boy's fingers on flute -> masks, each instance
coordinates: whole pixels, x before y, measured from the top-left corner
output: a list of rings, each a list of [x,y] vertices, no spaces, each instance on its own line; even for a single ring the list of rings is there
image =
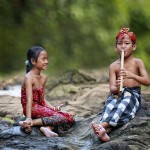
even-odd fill
[[[117,79],[116,84],[117,87],[119,87],[121,82],[121,80],[119,79]]]

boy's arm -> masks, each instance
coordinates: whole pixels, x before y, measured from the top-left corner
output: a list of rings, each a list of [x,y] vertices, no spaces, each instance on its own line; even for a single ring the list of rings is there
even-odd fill
[[[110,92],[113,94],[118,94],[119,90],[116,84],[116,76],[115,67],[112,63],[109,68],[109,80]]]
[[[137,60],[137,62],[136,62],[138,66],[139,72],[140,75],[137,75],[127,71],[127,78],[131,78],[135,80],[141,84],[147,86],[149,86],[150,84],[150,80],[147,72],[145,68],[145,66],[142,60]]]
[[[145,66],[142,60],[138,60],[138,66],[140,74],[140,76],[134,75],[133,78],[141,84],[147,86],[149,86],[150,84],[150,80],[147,72],[145,68]]]

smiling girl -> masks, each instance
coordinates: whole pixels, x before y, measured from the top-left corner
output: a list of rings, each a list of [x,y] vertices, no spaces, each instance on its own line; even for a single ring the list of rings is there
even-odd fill
[[[21,96],[21,101],[23,109],[23,112],[26,117],[26,121],[20,121],[19,124],[20,125],[24,128],[26,132],[31,132],[32,130],[32,126],[41,126],[40,129],[47,137],[58,136],[59,131],[67,131],[75,122],[75,121],[72,115],[68,113],[62,112],[60,111],[61,107],[59,106],[55,107],[50,104],[49,103],[44,97],[44,89],[46,82],[47,76],[41,73],[42,70],[46,70],[48,65],[48,55],[45,49],[39,46],[33,46],[33,47],[29,49],[27,53],[26,70],[26,74],[22,83]]]

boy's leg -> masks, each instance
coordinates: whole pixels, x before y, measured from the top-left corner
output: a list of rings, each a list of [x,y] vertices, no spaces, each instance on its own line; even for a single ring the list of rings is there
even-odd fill
[[[107,134],[109,130],[110,132],[110,125],[106,122],[105,122],[101,124],[97,124],[93,123],[92,126],[94,131],[97,136],[98,134],[98,136],[102,141],[107,142],[111,139],[110,138]]]

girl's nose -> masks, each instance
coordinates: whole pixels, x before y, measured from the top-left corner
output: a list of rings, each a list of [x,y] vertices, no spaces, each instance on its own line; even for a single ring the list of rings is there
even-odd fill
[[[45,63],[48,64],[48,60],[45,60]]]

